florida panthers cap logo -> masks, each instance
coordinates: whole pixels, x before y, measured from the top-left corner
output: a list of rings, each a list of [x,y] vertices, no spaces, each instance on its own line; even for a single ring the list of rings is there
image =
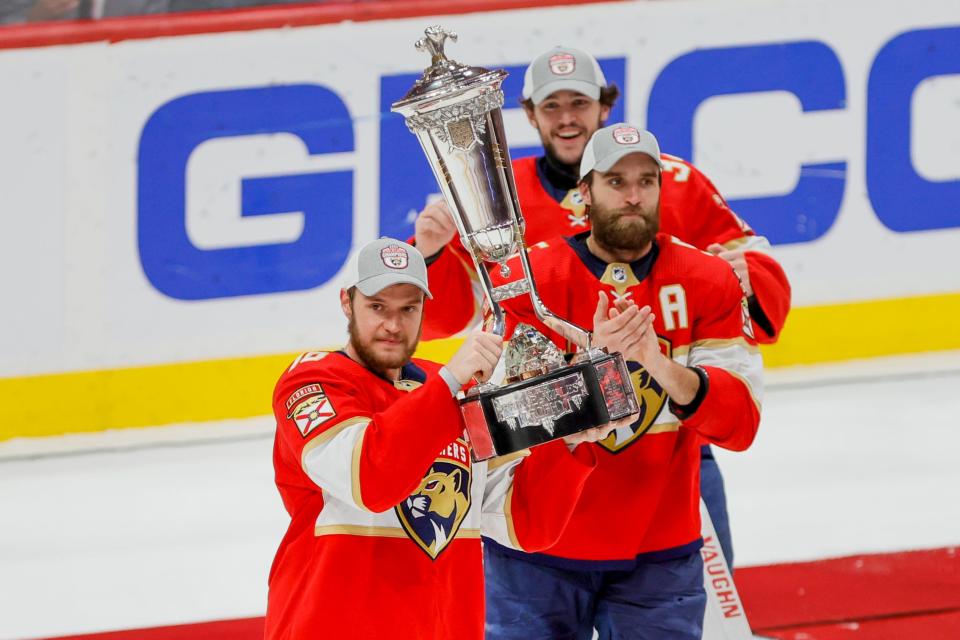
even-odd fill
[[[397,245],[390,245],[385,247],[381,251],[381,258],[385,266],[394,269],[404,269],[408,266],[409,257],[407,251],[403,248]]]
[[[568,75],[574,72],[576,68],[576,61],[574,55],[567,53],[561,53],[549,57],[548,64],[551,71],[556,75]]]
[[[612,135],[613,135],[614,140],[620,144],[628,145],[637,143],[640,139],[639,131],[635,128],[631,127],[619,127],[614,130]]]

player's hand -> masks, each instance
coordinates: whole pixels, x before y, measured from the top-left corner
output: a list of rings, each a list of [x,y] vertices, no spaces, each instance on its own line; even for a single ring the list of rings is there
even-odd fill
[[[419,214],[415,222],[415,243],[417,248],[425,258],[432,256],[441,250],[445,245],[451,241],[456,233],[457,229],[447,204],[440,200],[427,205]]]
[[[468,335],[463,344],[445,366],[462,386],[475,377],[481,382],[487,380],[493,372],[499,360],[503,347],[502,337],[494,333],[478,330],[474,330]]]
[[[744,250],[740,249],[732,250],[727,250],[721,244],[714,243],[707,247],[708,252],[725,260],[733,267],[734,271],[740,280],[742,289],[747,297],[752,296],[753,292]]]
[[[593,341],[595,346],[604,347],[611,353],[618,352],[628,356],[640,340],[643,321],[640,311],[634,302],[620,299],[612,309],[606,292],[600,291],[593,321]]]
[[[621,352],[627,360],[635,361],[648,369],[658,364],[662,364],[666,358],[660,349],[659,342],[654,326],[655,314],[653,314],[650,306],[646,305],[637,310],[637,320],[640,326],[637,330],[636,340],[629,343]],[[609,309],[608,314],[612,317],[624,313],[637,306],[634,302],[621,299],[616,301],[614,309]]]
[[[571,451],[579,444],[585,442],[597,442],[606,438],[615,430],[620,427],[628,427],[638,418],[638,414],[633,414],[619,420],[615,421],[574,434],[564,437],[563,440]]]

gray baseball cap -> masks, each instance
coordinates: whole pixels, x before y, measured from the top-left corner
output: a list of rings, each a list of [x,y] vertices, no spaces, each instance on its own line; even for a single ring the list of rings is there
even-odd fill
[[[388,286],[400,283],[412,284],[423,290],[427,297],[432,298],[427,283],[427,270],[423,256],[416,248],[402,241],[387,237],[383,237],[366,244],[359,252],[356,260],[354,276],[346,288],[355,286],[366,296],[374,296]]]
[[[523,98],[532,100],[535,105],[539,104],[555,91],[564,89],[578,92],[594,99],[598,99],[602,88],[606,87],[606,79],[596,60],[589,54],[581,50],[568,47],[558,46],[537,57],[526,70],[522,94]]]
[[[602,128],[595,132],[585,147],[580,166],[580,178],[584,177],[592,170],[603,172],[607,171],[622,158],[633,153],[642,153],[652,157],[662,171],[663,167],[658,142],[652,133],[625,123],[618,123]]]

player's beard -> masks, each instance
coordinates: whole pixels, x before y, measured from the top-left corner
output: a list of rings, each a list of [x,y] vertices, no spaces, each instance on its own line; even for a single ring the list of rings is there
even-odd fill
[[[391,369],[400,368],[409,363],[418,345],[422,329],[422,321],[418,327],[416,335],[411,339],[406,341],[402,353],[394,355],[382,355],[377,353],[375,349],[375,335],[366,341],[360,336],[355,319],[355,314],[351,313],[348,323],[349,336],[352,347],[364,365],[369,369],[382,374]],[[401,334],[401,338],[406,337]]]
[[[591,233],[597,243],[611,251],[639,251],[652,242],[659,229],[659,202],[652,208],[646,210],[641,206],[623,208],[612,210],[605,208],[594,201],[587,211],[591,224]]]

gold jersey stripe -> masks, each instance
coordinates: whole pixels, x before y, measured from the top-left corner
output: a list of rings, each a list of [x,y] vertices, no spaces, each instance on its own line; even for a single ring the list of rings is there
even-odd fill
[[[531,452],[527,449],[518,451],[490,459],[487,464],[488,472],[494,470],[519,458],[529,456]]]
[[[748,391],[751,399],[755,405],[759,413],[762,409],[762,404],[754,394],[753,386],[747,378],[734,371],[727,369],[726,372],[744,384]]]
[[[315,527],[314,534],[317,537],[329,535],[347,535],[367,537],[400,538],[408,538],[408,534],[400,527],[353,525],[319,525]],[[473,539],[480,538],[480,529],[460,528],[453,538],[464,538]]]
[[[643,436],[654,435],[662,433],[669,433],[678,431],[680,427],[680,422],[666,422],[668,423],[654,424]]]
[[[735,346],[743,347],[752,355],[761,353],[761,348],[756,345],[750,343],[744,338],[738,337],[729,339],[709,339],[691,342],[689,345],[678,346],[673,349],[673,355],[678,356],[687,355],[691,349],[697,348],[712,349],[718,350]]]

